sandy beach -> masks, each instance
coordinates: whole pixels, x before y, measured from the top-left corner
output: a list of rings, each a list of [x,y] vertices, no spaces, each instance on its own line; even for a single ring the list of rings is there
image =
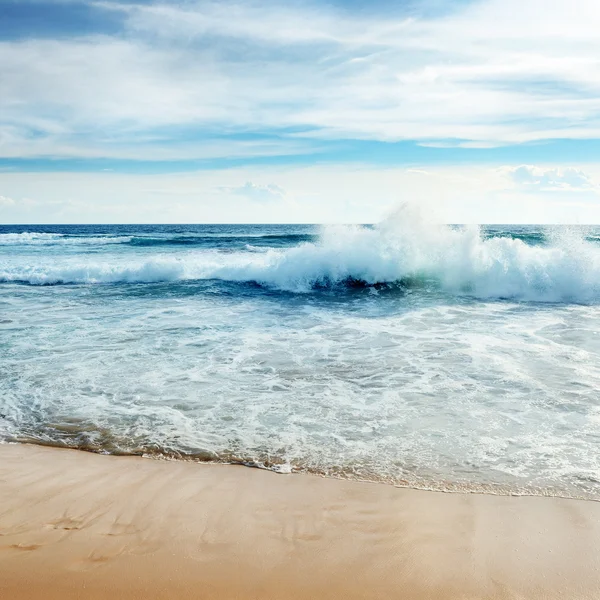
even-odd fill
[[[0,597],[7,600],[130,599],[376,599],[567,598],[571,600],[600,597],[600,503],[537,497],[507,497],[429,492],[299,475],[284,476],[249,468],[94,455],[88,453],[23,445],[0,445]]]

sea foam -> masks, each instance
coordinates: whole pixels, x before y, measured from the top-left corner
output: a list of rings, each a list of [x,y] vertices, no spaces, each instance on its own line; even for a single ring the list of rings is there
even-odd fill
[[[52,228],[66,239],[124,235],[168,240],[183,235],[211,242],[185,245],[20,244],[0,247],[0,277],[35,285],[0,284],[0,441],[29,441],[111,453],[133,453],[229,462],[441,489],[489,489],[600,498],[598,441],[600,370],[600,304],[597,229],[521,227],[446,227],[404,210],[374,227],[328,227],[317,233],[311,226],[64,226]],[[262,236],[280,235],[279,247],[258,248]],[[559,302],[497,302],[498,298]],[[61,287],[41,288],[37,285],[67,283]],[[374,284],[373,288],[355,290],[352,286]]]
[[[303,243],[288,249],[270,249],[263,253],[242,252],[192,251],[179,256],[160,254],[149,260],[126,258],[114,262],[89,260],[76,262],[53,258],[51,262],[41,260],[35,264],[0,264],[0,281],[34,284],[123,283],[213,279],[241,282],[251,282],[285,291],[308,292],[317,288],[353,285],[397,284],[407,286],[431,286],[449,293],[490,299],[501,298],[550,302],[595,302],[600,300],[600,246],[585,239],[582,231],[574,229],[548,230],[546,245],[529,245],[522,240],[509,237],[486,238],[478,226],[469,226],[458,228],[432,223],[409,211],[401,211],[374,227],[350,226],[324,227],[318,241]]]
[[[70,245],[93,245],[116,244],[128,243],[132,240],[132,236],[69,236],[58,233],[34,232],[25,232],[21,233],[6,233],[0,234],[0,246],[26,246],[30,245],[35,246]]]

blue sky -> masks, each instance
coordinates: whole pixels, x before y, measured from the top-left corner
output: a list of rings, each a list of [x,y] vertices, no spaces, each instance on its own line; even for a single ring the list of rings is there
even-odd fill
[[[329,200],[340,205],[328,216],[312,207],[294,217],[301,220],[378,218],[396,200],[406,200],[410,170],[419,169],[438,179],[438,188],[449,185],[448,174],[493,179],[503,172],[507,187],[490,188],[480,181],[478,194],[489,203],[497,202],[498,190],[531,203],[532,189],[508,175],[522,165],[545,171],[536,193],[564,206],[567,191],[573,192],[574,207],[586,193],[584,220],[600,218],[591,209],[595,187],[568,190],[563,175],[571,168],[583,170],[592,182],[600,153],[600,6],[593,0],[485,0],[335,1],[327,2],[243,0],[223,1],[0,0],[0,199],[0,219],[84,218],[78,212],[57,213],[61,196],[83,196],[98,183],[121,201],[141,202],[142,195],[123,197],[114,177],[128,175],[144,189],[142,179],[197,173],[200,179],[224,178],[219,190],[280,186],[279,173],[312,173],[313,198],[321,188],[336,196],[326,173],[359,170],[373,177],[369,189],[376,190],[377,171],[397,169],[397,180],[379,194],[386,199],[364,198],[364,210],[347,210],[348,195]],[[515,221],[514,208],[503,214],[492,204],[470,213],[472,219],[500,218]],[[22,184],[25,173],[29,184],[55,173],[55,184],[33,190],[39,197],[25,198]],[[266,220],[274,207],[255,206],[247,196],[245,210]],[[91,214],[106,221],[114,207],[107,203]],[[460,197],[468,192],[457,187],[454,202],[461,217]],[[73,186],[86,173],[88,182],[78,192]],[[298,206],[304,202],[298,192],[288,190]],[[210,197],[210,190],[198,186],[198,195]],[[233,201],[241,207],[245,196],[240,192]],[[203,220],[203,210],[194,210],[192,218]]]

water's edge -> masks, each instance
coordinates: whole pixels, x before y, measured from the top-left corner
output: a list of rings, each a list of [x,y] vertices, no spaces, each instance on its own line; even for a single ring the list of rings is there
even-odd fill
[[[225,460],[212,459],[173,453],[119,452],[110,452],[90,448],[74,447],[52,442],[14,441],[0,440],[0,448],[4,445],[30,446],[85,453],[122,458],[139,458],[167,462],[183,462],[201,465],[215,465],[241,467],[263,470],[278,475],[294,475],[318,477],[341,481],[349,481],[358,483],[391,486],[396,488],[448,494],[466,494],[511,497],[537,497],[594,502],[600,502],[600,498],[584,494],[568,494],[551,488],[511,487],[498,484],[488,484],[468,482],[455,482],[445,481],[437,482],[394,480],[358,477],[348,473],[336,473],[321,471],[315,469],[295,467],[282,469],[280,465],[272,465],[239,459]]]

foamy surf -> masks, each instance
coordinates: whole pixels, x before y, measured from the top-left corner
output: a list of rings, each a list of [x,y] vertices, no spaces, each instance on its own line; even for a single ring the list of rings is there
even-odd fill
[[[33,229],[0,226],[0,235],[22,235],[21,242],[0,245],[0,439],[66,446],[102,452],[216,461],[445,490],[488,490],[600,498],[597,391],[600,387],[598,231],[566,228],[514,227],[447,227],[402,213],[375,227],[244,226],[70,226],[45,228],[39,242],[31,243]],[[95,243],[99,239],[160,240],[147,243]],[[52,239],[79,239],[78,243],[52,243]]]
[[[133,239],[129,236],[83,236],[79,235],[71,236],[60,234],[40,232],[24,232],[20,233],[8,233],[0,234],[0,246],[29,246],[76,245],[92,245],[115,244],[129,243]]]
[[[281,290],[305,293],[318,288],[351,285],[397,284],[408,288],[426,284],[449,293],[487,299],[509,299],[550,302],[596,303],[600,298],[600,245],[586,239],[584,230],[557,231],[548,229],[543,244],[529,245],[521,239],[506,236],[489,238],[478,226],[457,228],[426,223],[422,219],[397,217],[373,227],[327,227],[322,229],[317,242],[302,242],[289,248],[250,252],[250,248],[225,252],[213,249],[161,255],[150,258],[123,255],[86,258],[33,256],[35,262],[28,260],[0,260],[0,282],[17,282],[35,285],[125,283],[146,283],[216,279],[243,283],[250,282]]]

